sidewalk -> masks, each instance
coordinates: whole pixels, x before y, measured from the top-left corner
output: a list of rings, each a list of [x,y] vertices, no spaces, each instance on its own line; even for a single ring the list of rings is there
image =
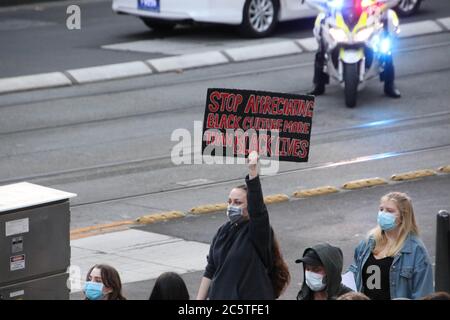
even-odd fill
[[[136,283],[157,278],[161,273],[170,271],[182,274],[191,273],[204,270],[206,263],[206,258],[209,248],[209,244],[192,241],[186,241],[182,239],[165,235],[133,229],[104,234],[71,241],[71,267],[70,271],[72,287],[71,295],[75,299],[79,299],[81,286],[89,269],[94,265],[99,263],[110,264],[118,269],[123,283],[133,283],[133,291]],[[142,290],[143,297],[134,293],[130,298],[137,299],[147,298],[153,286],[145,285]]]

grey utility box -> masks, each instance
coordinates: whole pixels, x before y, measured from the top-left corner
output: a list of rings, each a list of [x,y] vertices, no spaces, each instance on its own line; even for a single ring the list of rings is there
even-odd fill
[[[25,182],[0,187],[0,300],[17,299],[38,300],[69,299],[69,289],[67,285],[68,275],[67,271],[70,264],[70,214],[69,199],[77,195]]]

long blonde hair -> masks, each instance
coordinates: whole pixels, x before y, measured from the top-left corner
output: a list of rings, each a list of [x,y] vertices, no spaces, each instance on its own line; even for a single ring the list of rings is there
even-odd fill
[[[396,205],[400,213],[400,217],[399,234],[396,242],[388,248],[386,256],[395,256],[402,248],[406,239],[409,234],[419,235],[419,231],[416,223],[411,199],[407,194],[399,192],[390,192],[382,197],[380,201],[393,201]],[[376,245],[373,251],[377,255],[388,243],[388,239],[385,232],[378,226],[369,231],[369,236],[372,236],[375,240]]]

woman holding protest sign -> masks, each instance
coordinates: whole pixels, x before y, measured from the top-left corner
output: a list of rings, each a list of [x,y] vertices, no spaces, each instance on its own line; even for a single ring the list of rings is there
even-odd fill
[[[227,213],[228,221],[219,228],[212,241],[209,253],[207,257],[207,265],[198,292],[197,299],[201,300],[206,299],[216,300],[220,299],[227,300],[252,299],[275,299],[280,296],[289,283],[290,277],[287,265],[283,259],[278,242],[270,225],[268,212],[264,202],[258,171],[258,154],[254,151],[249,157],[249,173],[246,179],[246,185],[236,187],[232,189],[229,195]]]

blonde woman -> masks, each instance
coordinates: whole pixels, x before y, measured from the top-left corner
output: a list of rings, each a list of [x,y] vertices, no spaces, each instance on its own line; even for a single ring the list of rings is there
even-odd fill
[[[355,250],[353,263],[348,269],[353,272],[358,291],[363,293],[373,300],[386,300],[399,298],[418,299],[433,292],[433,279],[431,262],[427,250],[419,237],[419,233],[414,214],[411,200],[405,193],[391,192],[381,198],[378,216],[378,226],[370,231],[368,239],[361,242]]]

